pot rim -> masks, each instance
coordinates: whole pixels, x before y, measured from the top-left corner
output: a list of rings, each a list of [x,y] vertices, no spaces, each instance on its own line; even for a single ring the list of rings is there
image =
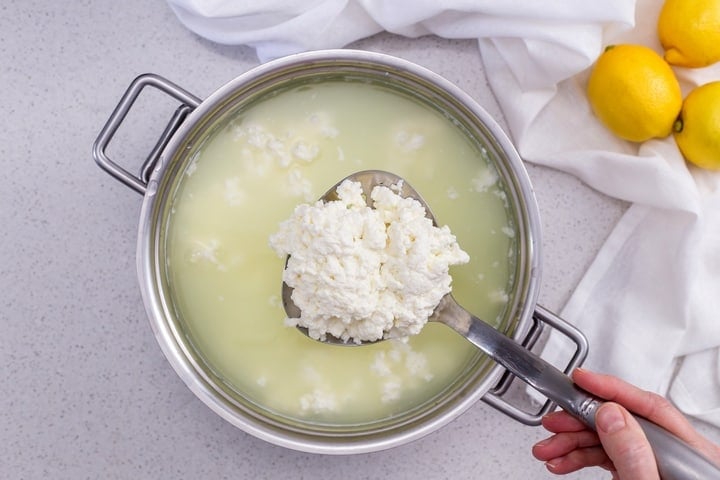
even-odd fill
[[[512,199],[521,203],[517,208],[527,225],[521,225],[527,238],[524,256],[517,262],[526,262],[523,303],[516,317],[514,339],[522,339],[527,333],[537,300],[541,270],[541,223],[533,189],[523,162],[508,137],[496,121],[468,94],[445,78],[415,63],[386,54],[346,49],[334,49],[301,53],[280,58],[258,66],[236,77],[219,88],[200,103],[173,135],[163,150],[148,183],[141,208],[137,247],[137,270],[143,300],[153,332],[165,356],[177,374],[196,396],[218,415],[245,432],[275,445],[310,453],[337,454],[351,454],[373,452],[401,445],[425,436],[452,421],[480,400],[497,382],[505,369],[494,363],[479,385],[469,392],[463,392],[450,409],[411,428],[352,441],[340,441],[332,436],[310,436],[289,430],[276,423],[252,414],[239,415],[235,403],[219,390],[194,360],[187,346],[178,340],[183,335],[167,314],[169,308],[157,282],[158,272],[155,263],[158,242],[149,241],[157,224],[158,189],[171,161],[185,147],[184,140],[239,89],[255,82],[273,78],[294,69],[300,71],[319,66],[330,68],[350,63],[385,68],[395,73],[420,79],[445,93],[449,99],[464,106],[470,115],[478,119],[504,156],[508,169],[502,173],[513,177],[503,179],[512,185],[516,197]]]

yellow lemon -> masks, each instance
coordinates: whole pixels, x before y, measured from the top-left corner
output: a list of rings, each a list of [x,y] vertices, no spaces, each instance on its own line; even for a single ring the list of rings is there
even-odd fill
[[[720,0],[666,0],[662,7],[658,22],[658,32],[659,38],[665,50],[665,58],[670,64],[685,67],[702,67],[707,66],[720,60]]]
[[[696,88],[690,92],[683,102],[682,110],[674,128],[674,136],[678,146],[686,160],[700,167],[715,170],[720,170],[720,81],[715,81]]]
[[[682,93],[678,82],[671,68],[663,58],[649,47],[625,44],[609,47],[600,55],[590,75],[587,88],[588,98],[595,114],[615,135],[627,140],[638,142],[669,136],[682,105]]]

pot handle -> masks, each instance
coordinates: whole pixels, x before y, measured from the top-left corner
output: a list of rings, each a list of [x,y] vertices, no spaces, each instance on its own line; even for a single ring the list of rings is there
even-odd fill
[[[588,341],[582,332],[550,311],[537,304],[532,317],[533,324],[525,338],[522,342],[522,346],[529,350],[534,346],[546,326],[550,326],[564,335],[575,345],[575,351],[563,371],[568,375],[576,368],[582,364],[587,356],[589,349]],[[497,385],[482,397],[483,401],[509,416],[522,423],[531,426],[540,425],[543,416],[555,409],[556,405],[551,400],[547,400],[537,412],[529,412],[506,401],[503,397],[512,382],[516,377],[507,370]]]
[[[160,76],[148,73],[139,76],[133,80],[93,144],[93,156],[97,164],[104,170],[119,181],[141,194],[145,193],[150,175],[162,152],[170,139],[186,118],[201,102],[201,100],[175,84]],[[181,104],[174,113],[158,141],[142,165],[139,175],[133,174],[109,158],[106,153],[107,147],[141,92],[147,86],[152,86],[178,100]]]

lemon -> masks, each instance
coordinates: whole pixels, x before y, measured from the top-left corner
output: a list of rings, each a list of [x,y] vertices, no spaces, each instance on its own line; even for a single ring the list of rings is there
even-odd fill
[[[659,38],[665,50],[665,58],[670,64],[685,67],[702,67],[707,66],[720,60],[720,0],[666,0],[662,7],[658,22],[658,32]]]
[[[686,160],[700,167],[715,170],[720,170],[720,81],[715,81],[696,88],[690,92],[683,102],[682,110],[674,128],[674,136],[678,146]]]
[[[682,105],[682,93],[678,82],[667,62],[652,49],[639,45],[624,44],[606,48],[596,62],[590,75],[587,87],[588,98],[595,114],[613,133],[621,138],[636,142],[641,142],[654,138],[660,138],[669,136]]]

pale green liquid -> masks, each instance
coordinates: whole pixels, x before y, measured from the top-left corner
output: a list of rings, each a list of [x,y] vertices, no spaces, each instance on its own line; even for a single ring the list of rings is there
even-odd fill
[[[472,261],[452,270],[454,295],[468,310],[493,323],[504,312],[517,248],[502,186],[491,181],[498,176],[489,160],[450,120],[433,110],[402,95],[367,83],[334,81],[290,89],[250,106],[210,138],[196,155],[175,198],[168,228],[168,269],[176,306],[192,342],[212,370],[237,392],[274,413],[305,421],[336,424],[365,423],[389,417],[433,400],[465,370],[478,351],[446,326],[432,323],[405,345],[389,341],[366,347],[334,347],[318,343],[283,325],[284,314],[279,297],[284,259],[278,258],[268,245],[268,238],[299,203],[316,199],[349,173],[366,169],[384,169],[402,176],[427,200],[440,225],[447,223]],[[256,127],[256,135],[243,134],[251,124]],[[306,160],[284,155],[293,149]],[[283,158],[292,160],[289,166],[282,166]]]

